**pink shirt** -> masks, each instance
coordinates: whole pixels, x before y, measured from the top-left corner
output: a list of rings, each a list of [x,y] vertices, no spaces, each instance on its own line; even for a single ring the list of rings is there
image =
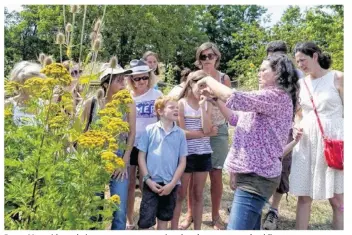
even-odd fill
[[[236,126],[233,142],[225,162],[225,169],[233,173],[253,173],[268,178],[278,177],[281,174],[282,166],[279,158],[282,156],[284,147],[287,143],[289,132],[292,125],[293,115],[293,106],[291,98],[288,93],[277,88],[273,88],[250,92],[243,92],[235,91],[227,101],[226,106],[234,111],[242,111],[240,115],[235,112],[231,118],[230,123]]]

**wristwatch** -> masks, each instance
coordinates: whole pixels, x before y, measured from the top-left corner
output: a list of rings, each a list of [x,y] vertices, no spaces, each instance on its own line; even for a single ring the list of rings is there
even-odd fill
[[[152,177],[148,174],[144,176],[143,178],[143,182],[144,184],[147,180],[151,178]]]

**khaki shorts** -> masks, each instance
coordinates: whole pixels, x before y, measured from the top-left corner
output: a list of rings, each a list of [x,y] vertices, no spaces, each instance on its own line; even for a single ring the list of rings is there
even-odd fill
[[[213,169],[223,169],[223,166],[228,153],[229,136],[228,131],[228,127],[226,123],[225,124],[219,125],[218,128],[218,135],[216,136],[210,137],[210,141],[211,147],[213,152],[211,156],[212,168]]]

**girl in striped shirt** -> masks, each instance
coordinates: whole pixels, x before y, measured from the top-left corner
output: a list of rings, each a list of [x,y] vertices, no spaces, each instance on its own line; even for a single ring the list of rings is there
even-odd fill
[[[196,84],[199,80],[207,76],[206,72],[200,70],[189,74],[187,82],[180,95],[179,100],[179,126],[185,130],[187,140],[188,150],[187,162],[185,171],[181,179],[181,186],[178,191],[177,198],[176,207],[174,211],[174,216],[171,225],[171,229],[174,230],[178,229],[178,224],[182,206],[182,203],[186,196],[189,183],[191,177],[193,174],[193,187],[189,190],[193,197],[193,201],[192,205],[193,209],[194,230],[200,230],[201,228],[203,207],[203,191],[208,173],[212,169],[211,158],[212,150],[210,144],[210,135],[217,135],[217,127],[212,127],[211,114],[212,107],[210,102],[207,101],[205,96],[201,96],[198,88]]]

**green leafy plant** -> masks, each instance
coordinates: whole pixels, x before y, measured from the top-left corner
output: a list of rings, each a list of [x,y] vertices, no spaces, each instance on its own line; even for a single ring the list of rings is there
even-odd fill
[[[76,112],[72,93],[66,89],[72,84],[73,80],[68,70],[61,63],[52,63],[43,67],[41,72],[46,75],[46,79],[35,77],[28,79],[22,84],[11,81],[6,81],[5,88],[8,95],[18,92],[26,92],[30,97],[21,107],[21,111],[29,114],[33,117],[17,119],[13,118],[14,109],[19,107],[10,102],[6,105],[5,116],[5,229],[16,230],[20,229],[33,230],[57,229],[64,230],[71,230],[104,229],[110,224],[113,212],[117,209],[120,202],[119,195],[112,195],[108,198],[101,198],[99,193],[104,192],[113,171],[124,167],[124,161],[115,155],[114,151],[125,148],[124,143],[118,142],[119,136],[129,132],[129,124],[122,119],[124,113],[129,112],[128,105],[133,101],[128,91],[123,90],[115,94],[110,102],[98,112],[99,119],[87,132],[83,131],[86,124],[81,119],[82,109]],[[90,74],[80,79],[81,84],[86,84],[98,75]],[[81,94],[84,102],[86,98],[86,92]],[[55,99],[58,95],[61,99]]]

